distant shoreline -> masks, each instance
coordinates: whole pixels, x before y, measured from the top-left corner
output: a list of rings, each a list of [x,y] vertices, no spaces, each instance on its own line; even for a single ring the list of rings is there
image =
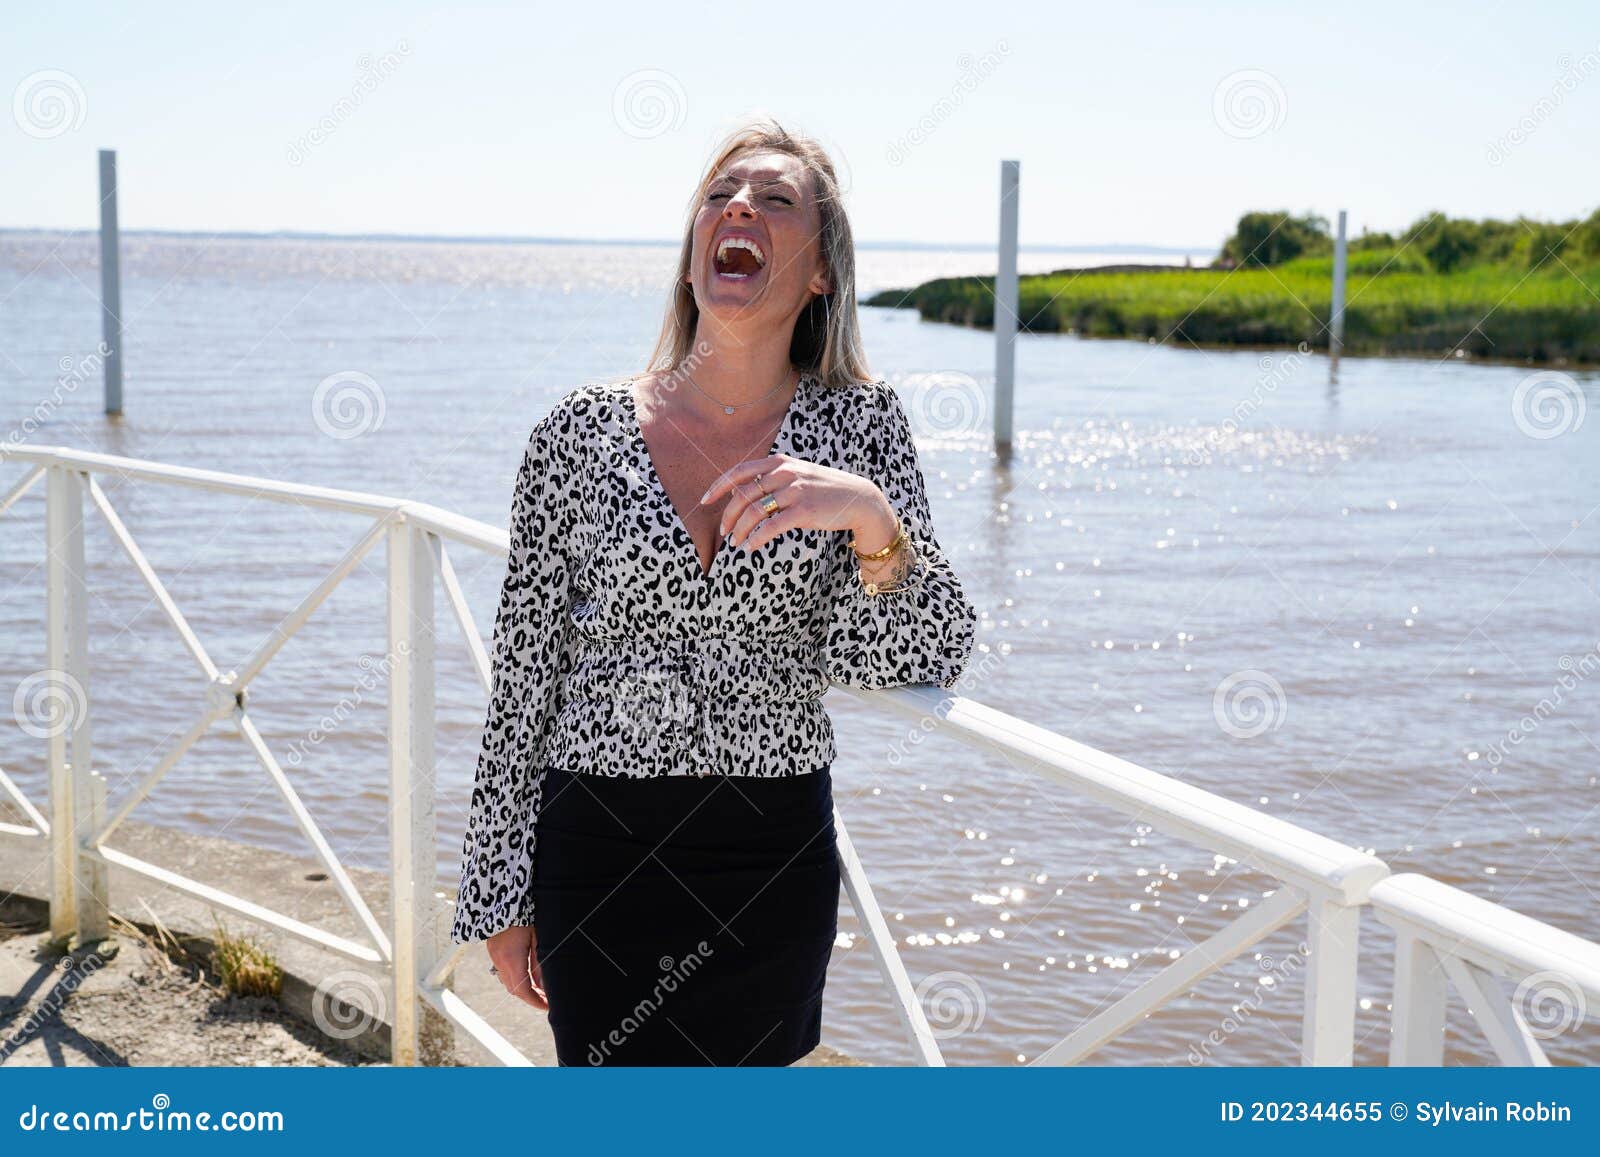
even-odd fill
[[[1019,278],[1019,332],[1163,342],[1206,349],[1329,349],[1327,320],[1331,312],[1331,272],[1327,258],[1307,258],[1269,270],[1248,267],[1232,270],[1125,264],[1024,275]],[[1583,368],[1600,365],[1600,310],[1590,289],[1576,278],[1534,280],[1516,270],[1474,270],[1456,273],[1391,272],[1350,269],[1343,352],[1348,355],[1422,356],[1487,363]],[[865,299],[867,306],[916,309],[921,319],[981,329],[994,328],[994,277],[938,278],[913,288],[883,290]]]

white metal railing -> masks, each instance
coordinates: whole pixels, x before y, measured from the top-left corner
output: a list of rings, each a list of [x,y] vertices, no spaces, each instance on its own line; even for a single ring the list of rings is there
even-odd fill
[[[393,1059],[396,1064],[430,1063],[435,1035],[424,1027],[426,1007],[463,1029],[502,1064],[527,1064],[527,1059],[452,990],[453,971],[471,946],[449,943],[449,910],[436,899],[434,769],[435,589],[442,589],[485,695],[491,690],[492,666],[447,554],[446,542],[506,557],[508,532],[420,502],[40,446],[6,453],[32,466],[0,500],[1,515],[43,477],[47,500],[47,672],[79,704],[64,726],[48,732],[49,820],[0,769],[0,784],[32,824],[0,824],[0,835],[50,839],[52,934],[89,940],[106,935],[109,899],[106,868],[113,864],[300,939],[384,970],[390,985]],[[1442,1047],[1443,973],[1465,994],[1502,1062],[1543,1057],[1521,1012],[1506,1009],[1493,977],[1564,983],[1576,995],[1575,1024],[1600,997],[1600,946],[1420,876],[1393,876],[1379,859],[1274,817],[1091,748],[965,697],[921,686],[875,691],[841,688],[876,709],[902,714],[1025,767],[1153,828],[1259,870],[1281,883],[1269,896],[1071,1032],[1032,1063],[1069,1064],[1082,1059],[1276,930],[1304,915],[1309,952],[1301,1042],[1303,1064],[1352,1064],[1361,909],[1369,904],[1397,932],[1394,1063],[1436,1063]],[[372,914],[252,720],[247,694],[251,681],[380,540],[386,547],[391,906],[387,925]],[[339,561],[238,668],[223,671],[211,658],[95,479],[104,474],[365,516],[371,520]],[[214,722],[233,721],[356,918],[365,939],[352,940],[131,855],[106,843],[121,822]],[[86,498],[100,514],[196,663],[195,719],[112,814],[107,815],[106,780],[92,768],[83,516]],[[834,812],[844,888],[862,924],[917,1063],[940,1066],[943,1057],[838,811]],[[986,674],[980,660],[962,682],[970,686]]]
[[[1349,1065],[1352,1059],[1360,910],[1371,887],[1389,871],[1381,860],[1266,814],[1112,756],[964,697],[943,710],[938,688],[904,688],[882,703],[920,717],[943,715],[941,730],[979,749],[987,749],[1166,834],[1186,840],[1264,872],[1284,886],[1102,1011],[1030,1062],[1045,1065],[1075,1064],[1270,934],[1303,914],[1307,916],[1309,952],[1302,1034],[1302,1060],[1304,1064]]]
[[[1442,1062],[1448,981],[1465,1002],[1501,1064],[1519,1066],[1550,1064],[1539,1041],[1566,1033],[1585,1020],[1590,1006],[1600,1010],[1600,946],[1425,876],[1399,873],[1374,886],[1369,897],[1379,919],[1394,929],[1396,938],[1390,1065],[1438,1065]],[[1516,991],[1509,998],[1501,986],[1501,977],[1516,982]]]
[[[435,589],[441,587],[468,647],[473,669],[486,696],[492,685],[491,663],[447,554],[446,541],[506,557],[509,532],[423,503],[59,448],[12,449],[6,456],[33,466],[0,500],[2,514],[43,477],[46,485],[47,561],[47,673],[59,702],[71,705],[64,726],[47,729],[48,821],[1,770],[0,784],[33,824],[0,826],[4,834],[51,839],[51,934],[89,940],[106,936],[109,899],[106,869],[111,864],[354,960],[384,968],[390,982],[393,1062],[410,1065],[426,1060],[422,1008],[428,1005],[472,1036],[503,1064],[527,1064],[527,1059],[452,990],[453,971],[472,946],[449,943],[450,913],[436,899],[436,819],[434,793]],[[251,682],[337,587],[381,541],[387,547],[388,727],[391,905],[387,926],[375,917],[254,722],[247,696]],[[211,657],[95,478],[102,474],[365,516],[371,520],[345,554],[237,669],[222,670]],[[353,940],[119,850],[107,843],[122,821],[148,796],[183,755],[224,717],[232,721],[286,805],[365,935]],[[103,519],[198,667],[191,724],[108,816],[105,778],[93,769],[83,528],[86,497]],[[939,1065],[943,1061],[842,821],[837,834],[844,885],[896,994],[897,1009],[919,1061]]]

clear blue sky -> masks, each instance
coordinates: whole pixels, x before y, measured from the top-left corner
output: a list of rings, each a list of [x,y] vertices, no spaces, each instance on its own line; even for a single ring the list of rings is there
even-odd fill
[[[1600,204],[1600,3],[1162,4],[647,4],[605,3],[461,8],[370,3],[154,5],[156,13],[89,4],[14,5],[0,46],[0,87],[10,106],[0,123],[0,227],[94,225],[95,149],[120,149],[123,227],[667,238],[678,233],[684,201],[713,141],[743,113],[768,110],[829,142],[847,171],[851,214],[861,240],[988,241],[995,235],[997,160],[1021,159],[1023,243],[1215,244],[1245,208],[1350,209],[1352,227],[1395,228],[1436,207],[1452,214],[1573,218]],[[60,127],[17,108],[28,83],[65,91],[74,127]],[[616,110],[618,88],[628,79],[669,106],[662,124]],[[1217,90],[1227,77],[1240,92],[1264,95],[1267,121],[1218,110]],[[396,64],[369,92],[358,84],[364,55],[377,71],[386,52]]]

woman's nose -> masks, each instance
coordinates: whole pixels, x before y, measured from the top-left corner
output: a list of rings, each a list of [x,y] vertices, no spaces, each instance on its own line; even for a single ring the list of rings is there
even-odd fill
[[[755,211],[749,188],[742,188],[731,195],[724,209],[724,216],[738,216],[749,217],[754,215]]]

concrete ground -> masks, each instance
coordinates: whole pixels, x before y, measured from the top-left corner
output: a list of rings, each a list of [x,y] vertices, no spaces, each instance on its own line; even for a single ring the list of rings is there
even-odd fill
[[[66,958],[48,948],[46,900],[50,889],[45,840],[0,834],[0,1065],[359,1065],[388,1061],[388,986],[379,968],[356,962],[117,866],[109,867],[113,944],[87,947]],[[118,850],[357,942],[367,939],[319,861],[131,821],[122,823],[111,841]],[[544,1014],[510,998],[489,973],[482,945],[470,945],[455,977],[456,993],[536,1065],[555,1065],[554,1047]],[[231,997],[219,987],[208,966],[218,921],[233,935],[244,935],[264,947],[284,970],[282,997]],[[389,880],[382,872],[350,869],[351,878],[381,926],[388,926]],[[456,1029],[449,1054],[434,1063],[476,1065],[494,1062],[467,1034]],[[180,964],[154,946],[161,927],[179,939],[189,960]],[[799,1065],[850,1065],[856,1062],[823,1044]],[[21,814],[0,806],[0,818],[23,823]]]
[[[35,921],[17,921],[23,931],[0,930],[0,1066],[334,1066],[372,1063],[355,1051],[287,1014],[272,997],[233,998],[195,970],[184,970],[137,938],[120,938],[115,956],[85,953],[75,960],[47,950],[45,930]]]

